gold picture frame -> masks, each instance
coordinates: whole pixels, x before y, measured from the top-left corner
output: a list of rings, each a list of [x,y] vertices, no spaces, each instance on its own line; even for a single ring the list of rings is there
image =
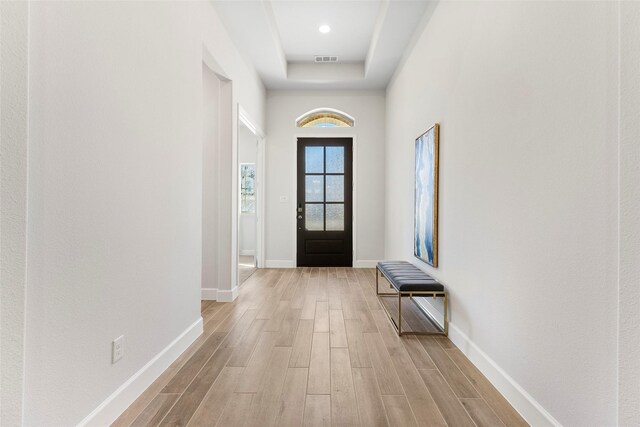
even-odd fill
[[[438,267],[438,186],[439,164],[439,124],[437,123],[415,139],[415,174],[414,211],[414,256],[419,259],[434,267]]]

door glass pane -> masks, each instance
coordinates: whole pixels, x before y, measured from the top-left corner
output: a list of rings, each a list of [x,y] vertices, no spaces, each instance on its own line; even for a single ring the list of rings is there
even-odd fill
[[[337,147],[328,146],[326,149],[326,173],[344,173],[344,147]]]
[[[321,231],[324,230],[324,204],[305,204],[305,226],[306,230],[317,230]]]
[[[324,173],[324,147],[311,146],[307,146],[305,149],[305,173]]]
[[[324,176],[320,175],[307,175],[305,178],[305,202],[324,202]]]
[[[344,202],[344,175],[326,175],[326,202]]]
[[[344,204],[326,204],[326,230],[337,231],[344,231]]]

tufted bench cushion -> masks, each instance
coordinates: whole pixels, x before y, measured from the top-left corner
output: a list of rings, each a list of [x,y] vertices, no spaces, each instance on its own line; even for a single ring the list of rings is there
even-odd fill
[[[444,291],[444,286],[427,274],[409,262],[403,261],[382,261],[377,264],[378,270],[384,275],[392,286],[399,292],[440,292]]]

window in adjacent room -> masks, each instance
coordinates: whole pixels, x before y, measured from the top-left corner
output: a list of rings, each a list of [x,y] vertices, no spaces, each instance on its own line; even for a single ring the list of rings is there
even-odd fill
[[[241,192],[240,196],[241,208],[241,213],[255,213],[256,203],[255,181],[256,179],[256,165],[252,163],[240,164],[240,177],[241,187],[240,185]]]

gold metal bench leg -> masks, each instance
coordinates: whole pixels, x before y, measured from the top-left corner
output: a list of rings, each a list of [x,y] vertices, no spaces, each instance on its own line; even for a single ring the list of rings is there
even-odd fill
[[[398,335],[402,337],[402,295],[399,291],[398,294]]]
[[[444,326],[444,335],[448,337],[448,294],[446,291],[444,294]]]
[[[389,289],[394,289],[393,287],[384,274],[376,266],[376,295],[381,296],[394,296],[398,293],[394,292],[380,292],[379,289],[379,277],[383,277],[387,281],[389,285]]]

